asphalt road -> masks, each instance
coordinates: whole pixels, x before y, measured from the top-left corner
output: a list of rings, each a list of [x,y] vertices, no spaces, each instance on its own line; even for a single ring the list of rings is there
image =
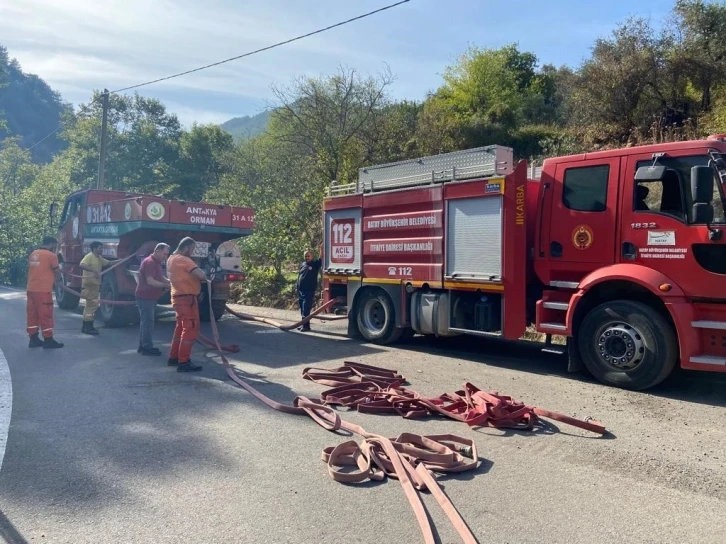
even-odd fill
[[[214,354],[196,346],[193,358],[204,364],[203,372],[185,376],[166,366],[164,359],[136,355],[136,329],[102,329],[99,338],[80,335],[81,315],[56,310],[57,336],[67,347],[54,353],[28,349],[24,326],[24,294],[0,289],[0,345],[12,377],[12,414],[0,476],[0,534],[7,542],[90,543],[233,543],[422,542],[419,528],[397,481],[349,486],[333,482],[320,458],[321,449],[347,439],[325,431],[307,418],[274,412],[231,384]],[[240,322],[228,316],[219,323],[222,339],[242,346],[232,359],[239,370],[269,396],[288,403],[299,393],[315,398],[323,388],[300,378],[304,366],[333,367],[348,359],[398,369],[420,393],[431,396],[458,389],[464,381],[507,394],[525,402],[578,417],[590,416],[605,423],[612,433],[603,438],[557,423],[529,433],[470,428],[449,420],[408,421],[397,417],[345,413],[345,418],[389,437],[407,431],[424,434],[452,433],[475,438],[482,461],[480,470],[439,480],[480,542],[541,543],[724,543],[726,495],[726,375],[677,373],[665,384],[646,394],[608,388],[580,375],[567,375],[563,361],[527,346],[472,339],[438,341],[420,338],[398,348],[383,348],[346,339],[341,322],[316,325],[312,334],[281,332],[261,324]],[[460,542],[433,498],[424,497],[442,543]],[[0,460],[10,395],[0,356]],[[167,348],[173,324],[169,319],[157,323],[158,347]],[[295,313],[256,309],[257,314],[293,318]]]

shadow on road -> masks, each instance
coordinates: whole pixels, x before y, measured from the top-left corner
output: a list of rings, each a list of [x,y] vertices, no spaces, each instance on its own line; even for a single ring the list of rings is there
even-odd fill
[[[6,544],[28,544],[28,542],[17,530],[1,509],[0,510],[0,539],[1,537]]]
[[[433,338],[417,336],[408,342],[397,347],[416,352],[437,353],[443,356],[455,357],[496,367],[542,375],[553,376],[584,383],[599,383],[585,371],[574,373],[567,372],[566,356],[541,352],[541,345],[533,342],[521,341],[514,342],[473,337]],[[676,369],[669,378],[657,386],[639,394],[648,395],[682,401],[722,407],[726,406],[726,374],[707,372],[698,372]]]

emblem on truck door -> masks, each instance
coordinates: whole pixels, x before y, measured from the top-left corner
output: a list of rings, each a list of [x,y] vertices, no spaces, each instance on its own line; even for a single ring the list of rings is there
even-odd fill
[[[579,250],[585,250],[589,248],[592,244],[594,239],[594,235],[592,229],[587,225],[578,225],[573,231],[572,237],[573,245]]]

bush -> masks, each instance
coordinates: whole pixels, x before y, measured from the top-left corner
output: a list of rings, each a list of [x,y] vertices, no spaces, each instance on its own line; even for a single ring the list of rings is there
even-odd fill
[[[260,306],[284,309],[293,309],[297,303],[297,296],[295,291],[296,273],[284,273],[280,276],[272,267],[252,267],[247,269],[247,277],[245,281],[234,285],[232,291],[232,299],[237,303],[256,306]]]

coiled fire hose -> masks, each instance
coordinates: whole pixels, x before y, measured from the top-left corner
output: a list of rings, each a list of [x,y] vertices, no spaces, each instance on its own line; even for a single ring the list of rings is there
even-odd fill
[[[296,397],[291,405],[280,403],[269,398],[244,381],[236,372],[225,356],[224,351],[235,352],[240,350],[238,346],[221,346],[216,321],[210,320],[213,340],[200,336],[202,343],[218,352],[228,376],[237,385],[271,408],[285,413],[308,416],[324,428],[333,432],[342,429],[364,438],[361,444],[351,440],[323,450],[322,459],[327,464],[329,473],[336,481],[351,483],[383,479],[387,476],[398,479],[415,515],[423,535],[425,544],[435,544],[434,533],[420,497],[418,491],[429,490],[447,516],[465,544],[473,544],[478,542],[452,503],[437,483],[433,473],[462,472],[478,468],[479,460],[476,445],[472,440],[454,435],[435,435],[427,436],[405,433],[394,439],[368,432],[360,426],[341,419],[338,413],[330,407],[302,396]],[[207,282],[208,298],[211,312],[211,283]],[[356,467],[352,472],[342,467]],[[317,310],[322,311],[329,305],[325,305]]]

